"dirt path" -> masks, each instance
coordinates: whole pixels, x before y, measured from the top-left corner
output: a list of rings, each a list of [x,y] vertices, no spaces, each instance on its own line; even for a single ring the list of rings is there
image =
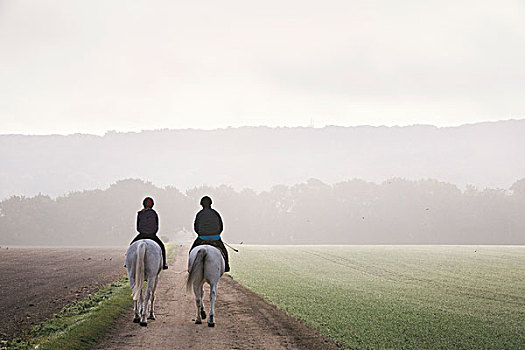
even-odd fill
[[[123,267],[125,248],[25,248],[1,247],[0,252],[0,315],[4,316],[0,325],[0,339],[5,340],[20,336],[33,325],[50,318],[67,304],[76,299],[84,298],[89,294],[120,276],[125,275],[126,271]]]
[[[332,349],[337,348],[334,343],[295,319],[289,317],[283,312],[265,302],[262,298],[246,289],[225,275],[220,281],[216,304],[216,328],[209,328],[205,322],[199,326],[194,324],[196,309],[193,294],[185,291],[187,252],[188,246],[179,247],[175,260],[170,263],[170,269],[162,272],[157,291],[156,312],[157,320],[149,322],[148,327],[141,327],[137,324],[132,323],[133,314],[132,310],[123,315],[109,334],[96,348],[108,350],[146,348],[157,349],[322,349]],[[208,291],[206,290],[205,304],[207,313],[209,308]]]

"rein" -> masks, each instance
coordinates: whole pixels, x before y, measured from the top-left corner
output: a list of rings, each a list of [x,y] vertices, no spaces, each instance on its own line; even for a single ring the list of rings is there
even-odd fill
[[[238,249],[233,248],[233,247],[223,241],[223,242],[227,247],[231,248],[234,252],[238,253],[239,252]]]

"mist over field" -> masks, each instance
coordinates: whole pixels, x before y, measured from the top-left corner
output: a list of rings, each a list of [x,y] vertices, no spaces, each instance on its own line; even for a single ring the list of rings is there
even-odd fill
[[[42,136],[0,135],[0,201],[12,195],[32,196],[41,193],[55,197],[74,191],[106,188],[116,181],[128,178],[141,178],[161,187],[173,186],[182,191],[204,185],[214,186],[227,185],[239,190],[249,188],[257,191],[268,190],[278,184],[293,185],[315,178],[329,184],[352,179],[360,179],[377,183],[396,177],[413,180],[434,179],[453,184],[464,190],[468,184],[480,189],[491,188],[509,189],[515,181],[525,177],[525,164],[522,160],[522,153],[525,148],[525,120],[510,120],[442,128],[430,126],[384,127],[362,126],[358,127],[290,128],[251,127],[210,130],[164,130],[124,133],[110,132],[103,136],[76,134],[67,136],[55,135]]]
[[[164,130],[135,133],[109,133],[102,137],[89,135],[45,136],[0,135],[2,154],[1,190],[4,199],[0,204],[0,244],[33,245],[126,245],[135,234],[135,216],[145,195],[154,197],[160,218],[160,235],[172,240],[179,234],[191,235],[194,216],[201,196],[210,194],[225,223],[224,239],[230,243],[265,244],[525,244],[525,166],[520,157],[525,147],[525,119],[447,128],[424,126],[401,127],[251,128],[232,128],[208,131],[198,130]]]
[[[159,235],[165,239],[178,239],[192,235],[194,216],[200,208],[198,204],[202,195],[210,195],[214,201],[214,206],[222,215],[225,229],[222,237],[228,243],[265,244],[525,244],[525,217],[522,212],[525,205],[525,178],[512,185],[511,192],[495,189],[479,191],[471,187],[462,192],[456,186],[433,180],[411,181],[400,179],[392,179],[379,184],[357,180],[343,181],[332,186],[315,179],[292,186],[281,185],[260,193],[250,190],[236,191],[230,187],[199,187],[183,193],[173,187],[159,188],[150,183],[130,179],[117,182],[107,189],[78,192],[54,199],[42,194],[31,198],[13,197],[0,203],[0,244],[33,245],[124,245],[135,236],[135,217],[146,194],[156,199],[155,208],[160,218]]]

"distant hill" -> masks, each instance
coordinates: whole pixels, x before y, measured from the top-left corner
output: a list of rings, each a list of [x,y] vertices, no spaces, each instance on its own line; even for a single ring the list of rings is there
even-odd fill
[[[0,199],[13,195],[32,195],[42,193],[54,196],[85,189],[106,188],[117,180],[127,178],[139,178],[150,181],[159,186],[172,185],[183,190],[204,184],[214,186],[224,184],[239,188],[267,189],[276,184],[296,184],[312,177],[330,183],[356,178],[376,182],[395,177],[414,179],[431,178],[455,184],[462,187],[469,183],[480,188],[508,188],[518,179],[525,177],[525,120],[511,120],[441,128],[421,125],[404,127],[360,127],[286,128],[248,127],[213,130],[161,130],[132,133],[109,132],[103,136],[77,134],[65,136],[56,135],[42,136],[0,135]]]

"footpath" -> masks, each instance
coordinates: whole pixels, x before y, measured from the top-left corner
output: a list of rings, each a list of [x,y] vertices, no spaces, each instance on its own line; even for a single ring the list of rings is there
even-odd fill
[[[265,302],[262,298],[243,287],[226,275],[221,278],[218,289],[215,311],[216,315],[216,326],[212,328],[208,327],[206,322],[200,325],[194,324],[196,309],[193,292],[186,292],[185,288],[188,250],[188,245],[178,246],[176,256],[171,262],[168,270],[162,271],[157,289],[155,307],[156,320],[148,322],[148,327],[141,327],[133,322],[133,309],[123,314],[107,335],[95,348],[108,350],[148,348],[155,349],[309,349],[336,349],[335,344],[318,332],[307,327],[302,323],[288,316],[284,312]],[[205,284],[205,311],[209,312],[209,290]]]

